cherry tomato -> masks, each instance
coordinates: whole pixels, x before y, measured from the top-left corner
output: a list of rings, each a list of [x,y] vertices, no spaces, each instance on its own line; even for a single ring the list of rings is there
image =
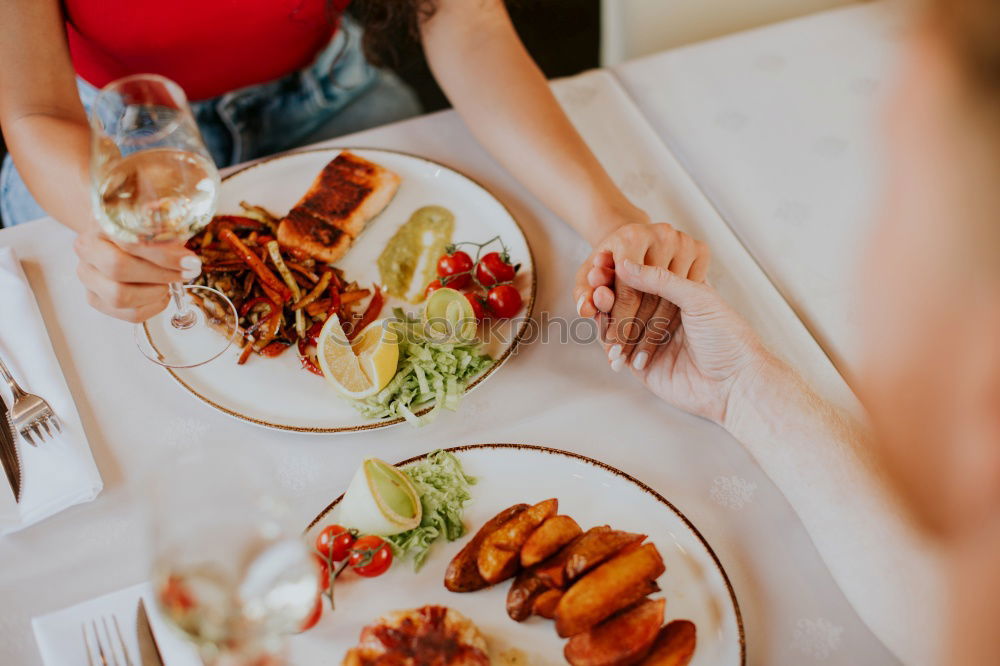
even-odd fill
[[[330,582],[330,570],[326,560],[317,553],[314,552],[313,555],[320,570],[319,576],[320,588],[325,591],[329,588]]]
[[[350,565],[355,572],[364,577],[376,577],[388,570],[392,563],[393,553],[390,545],[380,537],[372,535],[360,538],[355,543],[351,553]]]
[[[323,529],[316,538],[316,549],[321,556],[336,562],[342,561],[350,555],[351,548],[355,542],[355,535],[340,525],[330,525]]]
[[[163,585],[160,591],[160,603],[175,614],[181,614],[193,610],[197,605],[197,601],[193,594],[182,578],[178,576],[171,575]]]
[[[471,272],[473,268],[473,262],[470,256],[463,251],[457,251],[451,254],[444,254],[437,263],[437,273],[444,285],[457,289],[461,289],[468,285],[471,280]]]
[[[522,299],[518,290],[511,285],[498,285],[489,290],[487,297],[487,303],[491,312],[498,317],[503,318],[509,318],[515,315],[522,307]]]
[[[322,595],[317,595],[316,601],[313,609],[309,616],[304,620],[300,627],[299,631],[303,632],[308,630],[315,626],[321,618],[323,610]]]
[[[512,266],[506,253],[490,252],[481,258],[476,267],[476,279],[485,287],[490,287],[498,283],[511,282],[514,278],[517,269]]]
[[[442,288],[445,285],[442,285],[441,281],[436,279],[430,282],[427,286],[425,290],[425,298],[428,297],[435,291]]]
[[[484,302],[481,296],[475,293],[465,293],[465,296],[471,305],[475,316],[476,320],[481,322],[486,318],[487,314]]]

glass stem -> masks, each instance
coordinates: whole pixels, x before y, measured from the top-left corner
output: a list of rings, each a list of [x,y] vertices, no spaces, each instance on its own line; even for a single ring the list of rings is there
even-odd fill
[[[184,299],[184,287],[182,283],[170,283],[169,290],[176,310],[171,319],[171,325],[177,329],[188,329],[195,325],[196,321],[196,315],[193,310],[186,307]]]

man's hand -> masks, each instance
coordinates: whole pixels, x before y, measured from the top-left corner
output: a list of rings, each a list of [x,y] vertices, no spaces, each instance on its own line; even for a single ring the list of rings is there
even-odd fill
[[[673,406],[723,424],[735,388],[753,383],[755,376],[771,362],[771,357],[747,322],[731,309],[709,285],[691,280],[658,266],[643,266],[626,259],[618,263],[615,279],[644,294],[656,296],[677,306],[679,319],[670,340],[656,348],[644,368],[632,370],[654,394]]]

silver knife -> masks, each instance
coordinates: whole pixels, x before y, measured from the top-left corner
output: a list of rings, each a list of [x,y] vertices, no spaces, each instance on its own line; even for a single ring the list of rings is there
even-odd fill
[[[165,666],[149,619],[144,600],[140,598],[137,611],[137,619],[136,626],[140,657],[140,662],[142,666]]]
[[[15,501],[19,502],[21,486],[21,467],[17,450],[10,423],[7,405],[0,396],[0,459],[14,495]]]

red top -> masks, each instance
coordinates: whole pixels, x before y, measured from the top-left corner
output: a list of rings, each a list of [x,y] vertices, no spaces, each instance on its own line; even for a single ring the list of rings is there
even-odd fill
[[[307,66],[330,40],[337,27],[339,15],[351,0],[63,0],[71,56],[77,74],[99,88],[117,78],[135,73],[154,73],[163,75],[179,83],[191,100],[205,99],[253,84],[270,81]]]

